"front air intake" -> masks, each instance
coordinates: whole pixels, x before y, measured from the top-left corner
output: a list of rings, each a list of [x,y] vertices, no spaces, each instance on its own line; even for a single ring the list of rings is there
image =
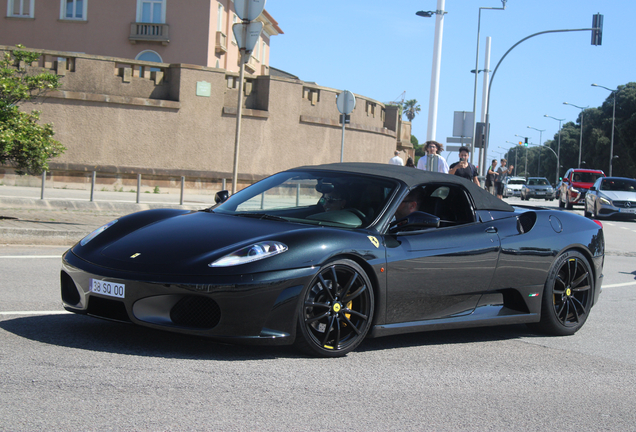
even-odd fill
[[[80,302],[80,295],[78,290],[73,280],[65,271],[61,271],[60,281],[61,283],[61,296],[64,303],[73,306],[77,306]]]
[[[170,318],[175,325],[186,327],[201,329],[211,329],[219,323],[221,314],[219,306],[214,300],[201,296],[186,296],[179,300],[172,308],[170,312]]]

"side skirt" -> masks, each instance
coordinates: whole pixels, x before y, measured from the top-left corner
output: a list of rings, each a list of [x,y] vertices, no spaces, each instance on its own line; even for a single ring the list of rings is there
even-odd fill
[[[463,316],[428,320],[399,323],[378,325],[374,326],[369,333],[369,337],[380,337],[392,335],[418,332],[462,328],[517,324],[538,322],[541,319],[539,313],[522,313],[500,306],[490,306],[476,309],[472,314]]]

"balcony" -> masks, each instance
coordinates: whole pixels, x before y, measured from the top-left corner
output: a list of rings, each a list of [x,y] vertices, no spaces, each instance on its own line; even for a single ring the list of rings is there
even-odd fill
[[[131,23],[131,28],[129,40],[133,45],[134,44],[139,41],[148,42],[159,42],[166,46],[170,42],[169,35],[169,25],[165,24],[149,23]]]
[[[216,35],[216,40],[215,49],[216,53],[224,54],[227,53],[227,36],[222,32],[217,30]]]

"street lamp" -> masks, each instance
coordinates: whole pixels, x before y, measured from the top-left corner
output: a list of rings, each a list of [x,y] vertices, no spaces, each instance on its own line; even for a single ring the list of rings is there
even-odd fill
[[[477,43],[476,52],[475,67],[474,71],[475,76],[474,85],[474,92],[473,107],[472,111],[473,115],[473,123],[472,128],[473,134],[471,148],[471,162],[473,162],[473,156],[475,153],[476,122],[476,101],[477,97],[478,75],[479,70],[478,65],[479,58],[480,36],[480,27],[481,13],[482,9],[495,10],[505,10],[507,0],[502,0],[502,8],[486,7],[480,7],[478,15]],[[480,163],[480,169],[483,175],[483,171],[485,163],[485,157],[483,163]],[[485,145],[482,151],[485,155],[486,151],[486,148]],[[487,49],[488,52],[488,46]]]
[[[525,140],[526,145],[525,147],[526,151],[524,152],[526,153],[525,158],[525,174],[526,180],[529,176],[528,161],[528,145],[527,145],[529,137],[522,136],[515,134],[515,136],[526,139]]]
[[[581,123],[580,142],[579,149],[578,168],[582,167],[581,166],[581,162],[582,142],[583,130],[584,110],[590,107],[582,107],[566,102],[562,104],[569,105],[581,109]]]
[[[441,56],[443,29],[443,20],[444,16],[447,12],[444,11],[445,0],[437,0],[437,10],[433,11],[417,11],[416,15],[422,17],[432,17],[434,14],[437,15],[436,19],[433,54],[433,61],[431,79],[431,84],[429,98],[428,129],[427,127],[427,141],[435,140],[436,134],[437,113],[439,90],[439,80],[441,65]]]
[[[527,126],[527,128],[533,129],[540,132],[539,152],[538,159],[538,170],[537,177],[540,177],[540,161],[541,153],[542,139],[542,132],[546,130],[541,130],[533,127]]]
[[[555,184],[558,183],[559,179],[560,153],[560,149],[561,129],[561,122],[565,120],[566,119],[559,119],[548,115],[544,115],[544,117],[552,118],[553,119],[559,121],[558,139],[557,160],[556,169]]]
[[[616,97],[616,93],[619,89],[612,89],[596,84],[590,84],[593,86],[603,88],[611,92],[611,94],[613,97],[613,109],[612,124],[611,141],[610,148],[609,171],[609,176],[612,177],[613,150],[614,132],[615,117]]]

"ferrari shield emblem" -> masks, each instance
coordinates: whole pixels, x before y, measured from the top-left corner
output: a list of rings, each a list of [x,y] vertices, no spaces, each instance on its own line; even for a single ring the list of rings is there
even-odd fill
[[[372,236],[368,236],[368,238],[375,247],[378,248],[379,246],[379,242],[376,237]]]

